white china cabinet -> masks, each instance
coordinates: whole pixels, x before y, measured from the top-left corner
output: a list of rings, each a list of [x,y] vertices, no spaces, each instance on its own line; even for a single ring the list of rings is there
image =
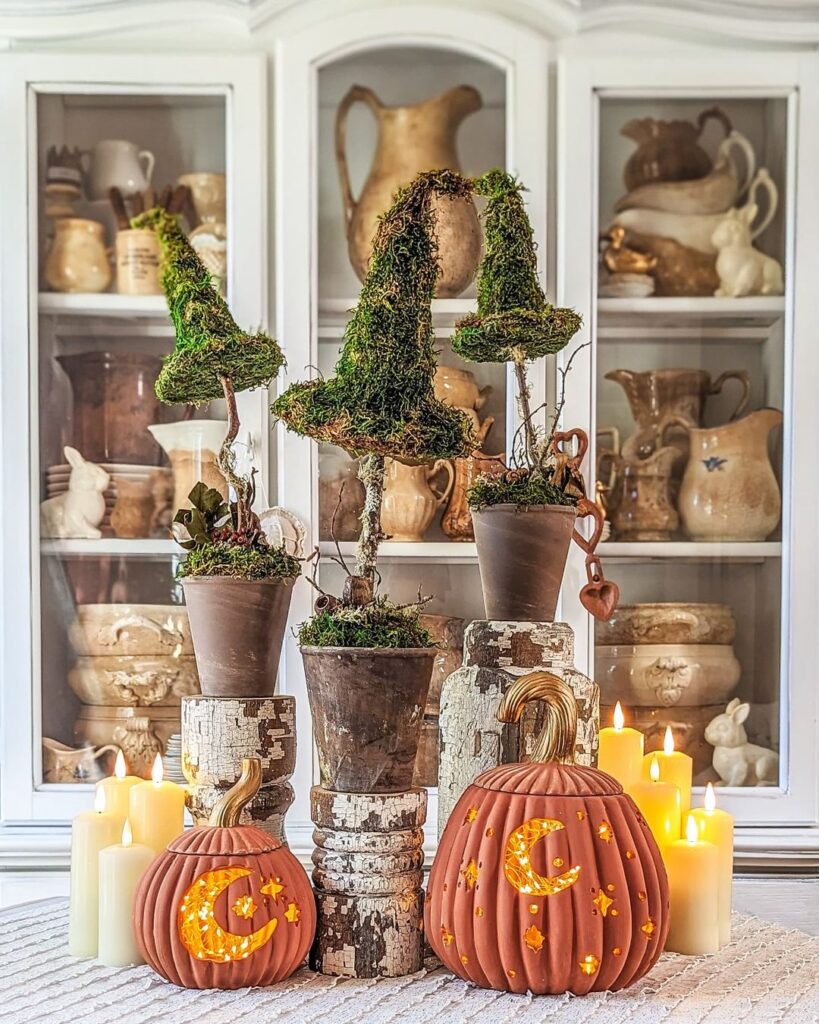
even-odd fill
[[[739,675],[730,695],[750,704],[749,737],[780,756],[773,786],[724,788],[720,801],[737,816],[740,863],[791,865],[819,863],[819,785],[814,644],[817,606],[816,382],[819,378],[813,335],[819,312],[815,282],[819,200],[812,182],[818,162],[819,64],[804,32],[761,11],[746,25],[724,13],[692,22],[694,4],[649,13],[636,25],[633,6],[552,2],[536,13],[524,4],[341,4],[315,0],[297,4],[210,0],[192,26],[187,5],[168,2],[148,25],[125,3],[44,16],[26,19],[0,9],[0,29],[21,52],[0,55],[5,158],[0,165],[2,234],[2,682],[0,766],[0,869],[65,869],[69,819],[89,802],[89,784],[49,782],[42,741],[81,744],[71,630],[78,605],[179,605],[174,544],[160,535],[119,538],[106,521],[100,540],[41,538],[38,504],[65,489],[64,448],[104,419],[78,415],[76,386],[63,370],[74,356],[87,356],[75,378],[88,388],[109,364],[144,358],[143,382],[174,340],[161,295],[118,295],[116,281],[95,294],[55,292],[46,271],[60,160],[80,149],[83,193],[70,214],[102,223],[107,247],[114,243],[109,203],[87,195],[95,144],[118,139],[153,154],[156,191],[191,172],[226,175],[227,295],[239,323],[273,328],[289,362],[277,385],[332,371],[360,285],[350,263],[336,152],[336,111],[355,85],[389,106],[410,106],[464,84],[482,101],[457,129],[456,148],[466,174],[504,166],[523,180],[549,298],[581,311],[585,322],[568,382],[563,426],[582,426],[591,438],[586,480],[608,509],[612,532],[599,553],[625,604],[703,602],[729,606]],[[731,298],[644,294],[617,295],[607,263],[629,276],[640,240],[612,235],[626,164],[639,145],[620,133],[629,122],[689,122],[717,106],[696,142],[712,166],[726,131],[739,132],[776,187],[776,210],[755,244],[784,268],[784,294]],[[708,377],[703,426],[724,427],[746,389],[745,415],[769,406],[782,412],[782,423],[759,449],[772,465],[782,513],[762,540],[690,540],[681,506],[681,463],[664,480],[672,524],[653,537],[630,535],[609,484],[621,478],[637,400],[627,402],[623,376],[676,370]],[[330,591],[342,583],[330,526],[341,482],[351,480],[351,465],[340,453],[271,427],[265,394],[243,395],[241,411],[262,483],[260,503],[286,505],[306,523],[309,545],[320,548],[319,582]],[[484,615],[475,547],[443,530],[439,510],[420,541],[387,541],[380,555],[384,589],[397,599],[432,593],[429,613],[468,620]],[[493,420],[483,450],[507,454],[518,422],[505,366],[462,364],[449,348],[454,321],[475,305],[474,284],[458,297],[436,300],[433,309],[440,366],[474,373],[482,422]],[[314,772],[309,715],[297,643],[289,634],[278,686],[297,697],[299,744],[288,835],[295,852],[310,857],[309,794]],[[585,615],[576,597],[585,575],[577,552],[567,570],[561,614],[577,632],[577,667],[608,678],[611,639]],[[343,141],[354,201],[364,185],[378,140],[377,104],[351,105]],[[97,458],[124,480],[167,466],[158,447],[148,456]],[[682,707],[672,726],[682,740],[710,709],[720,702],[709,692],[696,708]],[[535,404],[555,398],[555,368],[540,364],[532,371]],[[292,625],[310,615],[314,592],[305,581],[293,592]],[[2,899],[43,892],[40,880],[28,887],[1,873]],[[757,181],[753,190],[763,217],[772,191]],[[355,538],[340,527],[339,552],[349,558]],[[741,179],[747,167],[737,147],[730,165]],[[133,411],[134,436],[147,411],[138,401]],[[777,52],[765,50],[766,28],[780,41]],[[669,446],[680,445],[680,425],[668,427]],[[444,466],[432,486],[446,489]],[[215,407],[194,416],[221,419]]]

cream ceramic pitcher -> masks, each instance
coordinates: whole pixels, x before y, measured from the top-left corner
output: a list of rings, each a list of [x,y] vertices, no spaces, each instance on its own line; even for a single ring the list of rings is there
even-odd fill
[[[752,413],[737,421],[718,427],[694,428],[680,420],[675,421],[687,431],[690,438],[690,454],[679,493],[678,506],[685,531],[693,540],[708,541],[758,542],[766,540],[777,526],[781,512],[781,493],[768,455],[768,437],[771,431],[782,423],[783,415],[779,410],[767,408]]]
[[[388,458],[385,467],[385,482],[381,516],[381,528],[391,541],[421,542],[433,519],[437,509],[445,503],[450,494],[454,481],[454,469],[448,460],[438,460],[431,464],[409,466]],[[441,492],[431,487],[432,479],[442,470],[447,473],[447,484]]]
[[[336,118],[335,150],[346,220],[349,256],[359,280],[364,279],[371,253],[378,217],[388,209],[398,187],[410,183],[419,172],[442,169],[461,170],[455,146],[457,128],[465,118],[483,105],[480,95],[472,86],[462,85],[413,106],[385,107],[371,89],[356,85],[351,88],[339,105]],[[481,235],[476,208],[470,200],[433,198],[441,271],[436,290],[437,297],[454,297],[461,293],[474,277],[480,257]],[[349,109],[358,101],[368,106],[378,124],[378,140],[371,168],[358,200],[352,194],[346,154],[346,122]]]

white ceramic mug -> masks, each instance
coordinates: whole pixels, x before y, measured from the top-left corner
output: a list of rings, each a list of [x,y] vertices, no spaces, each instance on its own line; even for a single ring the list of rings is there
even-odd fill
[[[154,154],[147,150],[140,150],[135,143],[125,140],[108,140],[98,141],[91,150],[83,153],[83,157],[89,159],[88,180],[87,190],[89,199],[107,199],[110,188],[117,187],[125,197],[142,192],[150,185],[155,163]]]

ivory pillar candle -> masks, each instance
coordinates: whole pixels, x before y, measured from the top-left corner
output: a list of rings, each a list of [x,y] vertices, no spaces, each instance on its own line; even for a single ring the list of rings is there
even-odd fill
[[[132,787],[144,781],[137,776],[126,775],[126,764],[122,749],[117,754],[115,765],[114,775],[104,779],[97,783],[97,790],[102,790],[105,795],[105,805],[108,810],[126,819],[129,814],[129,794]]]
[[[679,838],[681,833],[681,801],[679,787],[669,782],[661,781],[659,761],[656,754],[651,754],[650,759],[650,780],[633,783],[627,791],[639,808],[663,854],[668,845]]]
[[[118,841],[124,822],[122,816],[105,810],[105,792],[97,789],[94,810],[75,815],[72,825],[70,880],[69,937],[69,952],[76,957],[96,957],[98,949],[99,851]]]
[[[134,898],[141,877],[156,855],[154,850],[144,845],[133,843],[130,826],[127,820],[122,831],[121,843],[106,847],[99,852],[99,961],[108,966],[119,967],[144,963],[135,938],[132,917]]]
[[[150,847],[156,852],[162,852],[171,840],[182,833],[184,828],[185,789],[177,784],[163,780],[163,770],[161,756],[157,754],[152,771],[152,781],[144,781],[131,788],[129,795],[129,816],[134,842]]]
[[[644,739],[643,734],[632,728],[625,727],[623,712],[619,700],[615,708],[613,719],[613,727],[608,727],[600,730],[599,737],[598,768],[616,778],[626,790],[633,784],[641,779],[644,750]]]
[[[719,894],[720,882],[719,851],[714,844],[700,839],[696,820],[689,815],[686,828],[686,838],[674,841],[662,851],[669,882],[670,904],[670,926],[665,946],[666,951],[692,955],[698,955],[717,952],[720,948],[719,929]]]
[[[731,913],[732,903],[734,819],[730,814],[716,807],[716,800],[713,785],[708,782],[703,807],[693,809],[690,815],[696,822],[700,839],[713,844],[718,849],[719,863],[719,935],[720,947],[729,944],[731,937]]]
[[[667,726],[664,739],[663,751],[654,751],[644,756],[642,773],[643,779],[648,779],[651,761],[656,755],[660,769],[660,777],[664,782],[672,783],[680,789],[682,821],[684,821],[690,809],[691,801],[693,766],[693,759],[684,753],[676,751],[674,747],[674,739],[670,727]]]

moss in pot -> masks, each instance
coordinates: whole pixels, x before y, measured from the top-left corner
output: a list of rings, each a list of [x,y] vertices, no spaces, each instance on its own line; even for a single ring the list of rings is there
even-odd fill
[[[157,397],[165,403],[194,406],[224,398],[227,409],[227,432],[218,455],[218,466],[233,493],[234,500],[201,482],[189,493],[191,508],[178,510],[174,523],[174,535],[188,553],[178,572],[184,590],[202,691],[205,696],[254,697],[273,695],[293,584],[300,573],[300,562],[282,547],[271,546],[253,509],[255,495],[254,474],[239,473],[233,446],[240,428],[235,392],[268,385],[285,361],[277,342],[261,331],[253,335],[241,331],[174,215],[159,207],[134,218],[131,226],[155,230],[162,250],[162,284],[176,331],[175,351],[166,358],[155,387]]]
[[[368,272],[332,378],[293,384],[273,405],[273,412],[298,434],[333,443],[362,461],[359,475],[367,491],[355,566],[349,573],[340,598],[322,593],[316,603],[316,615],[298,630],[324,788],[349,792],[397,792],[410,790],[425,702],[436,652],[430,635],[420,624],[421,602],[400,607],[377,593],[377,554],[382,539],[381,514],[386,456],[408,464],[465,456],[476,446],[468,416],[434,398],[433,379],[436,363],[433,342],[431,302],[439,273],[433,197],[455,200],[471,196],[471,183],[452,171],[425,172],[396,194],[393,205],[380,219]]]

